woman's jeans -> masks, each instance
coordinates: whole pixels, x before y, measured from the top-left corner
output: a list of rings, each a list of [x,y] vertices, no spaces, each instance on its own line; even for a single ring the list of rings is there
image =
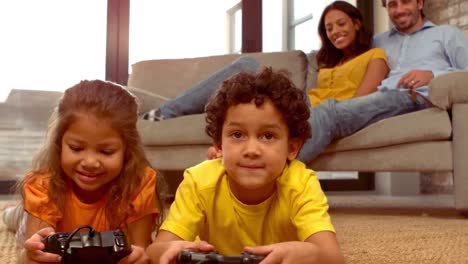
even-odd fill
[[[418,95],[414,102],[411,95],[404,91],[396,90],[379,91],[363,96],[341,101],[337,101],[333,99],[329,99],[310,109],[310,115],[309,120],[312,130],[312,137],[307,140],[303,146],[299,154],[298,159],[306,163],[310,162],[315,158],[334,140],[348,136],[369,125],[383,119],[399,115],[424,109],[429,107],[425,100]]]
[[[248,57],[240,57],[231,64],[216,72],[207,79],[200,82],[182,93],[175,98],[161,105],[160,109],[162,116],[166,119],[172,118],[185,115],[203,113],[206,104],[211,96],[218,88],[224,80],[226,80],[232,76],[243,71],[257,71],[259,67],[259,63],[254,58]]]

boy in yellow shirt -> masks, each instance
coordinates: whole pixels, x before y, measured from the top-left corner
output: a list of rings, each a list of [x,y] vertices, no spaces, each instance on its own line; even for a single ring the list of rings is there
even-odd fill
[[[245,72],[239,74],[226,81],[210,100],[206,108],[207,133],[222,153],[222,159],[208,160],[186,170],[167,218],[162,225],[154,243],[146,249],[153,263],[169,263],[175,261],[181,251],[187,249],[204,252],[215,251],[224,255],[238,255],[242,252],[265,256],[261,263],[344,263],[337,241],[334,229],[329,217],[327,200],[321,188],[316,174],[301,162],[295,159],[303,143],[310,137],[311,131],[308,121],[309,109],[303,92],[295,87],[286,74],[266,68],[256,74]],[[195,241],[198,236],[202,241]]]

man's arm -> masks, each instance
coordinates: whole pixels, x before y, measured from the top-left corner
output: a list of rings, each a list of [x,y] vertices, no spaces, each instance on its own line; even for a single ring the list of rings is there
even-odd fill
[[[446,33],[450,35],[444,43],[445,50],[451,65],[452,70],[463,70],[468,69],[468,36],[464,34],[464,32],[458,28],[454,26],[447,26],[450,30]],[[443,73],[447,72],[441,72],[435,71],[433,76],[437,76]]]
[[[444,31],[446,35],[441,42],[443,46],[444,52],[447,56],[448,63],[451,64],[449,68],[442,70],[433,69],[432,71],[428,70],[419,70],[415,69],[410,71],[404,75],[402,77],[398,83],[397,87],[402,88],[413,89],[428,85],[431,80],[439,75],[453,71],[468,69],[468,37],[458,28],[451,26],[443,26],[445,27]]]

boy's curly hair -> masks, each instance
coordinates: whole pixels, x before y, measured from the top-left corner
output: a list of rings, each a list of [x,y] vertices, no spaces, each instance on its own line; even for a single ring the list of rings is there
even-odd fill
[[[257,106],[262,105],[266,100],[270,100],[276,108],[281,114],[289,130],[289,138],[294,139],[298,139],[304,143],[311,135],[311,129],[308,120],[310,114],[308,106],[305,99],[305,93],[301,90],[297,88],[289,78],[289,73],[284,70],[275,71],[270,67],[265,67],[257,73],[247,72],[242,72],[223,82],[221,86],[212,96],[206,106],[206,120],[207,124],[205,130],[208,135],[212,138],[216,146],[221,146],[222,129],[225,119],[227,111],[230,107],[240,104],[246,104],[254,101]]]

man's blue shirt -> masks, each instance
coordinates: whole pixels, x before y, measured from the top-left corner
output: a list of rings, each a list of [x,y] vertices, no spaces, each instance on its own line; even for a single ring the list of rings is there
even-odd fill
[[[403,33],[394,28],[386,32],[379,34],[374,37],[374,46],[382,48],[385,50],[391,70],[387,78],[383,80],[378,90],[397,89],[396,85],[403,75],[410,71],[415,69],[422,70],[429,70],[433,72],[434,76],[456,70],[468,69],[468,37],[459,29],[453,26],[447,25],[442,25],[438,26],[427,20],[420,29],[412,33]],[[428,95],[428,86],[423,86],[415,90],[419,93],[427,97]]]

